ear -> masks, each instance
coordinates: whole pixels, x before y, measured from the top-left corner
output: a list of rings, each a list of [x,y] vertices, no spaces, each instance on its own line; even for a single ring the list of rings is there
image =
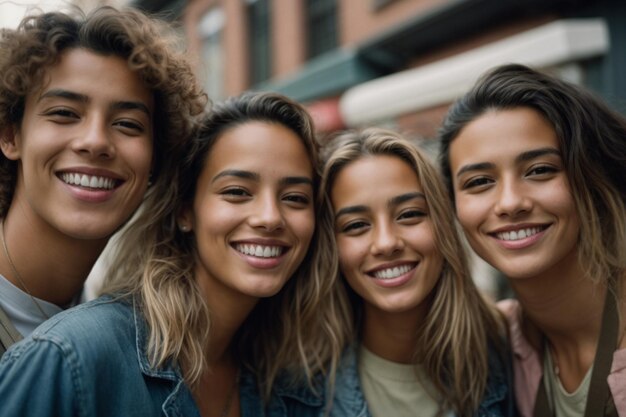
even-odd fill
[[[180,212],[177,218],[177,225],[179,230],[184,233],[187,233],[193,230],[194,226],[193,217],[193,212],[192,207],[185,206]]]
[[[10,125],[3,129],[0,133],[0,148],[7,159],[16,161],[19,160],[21,156],[19,144],[20,144],[21,140],[19,132],[14,126]]]

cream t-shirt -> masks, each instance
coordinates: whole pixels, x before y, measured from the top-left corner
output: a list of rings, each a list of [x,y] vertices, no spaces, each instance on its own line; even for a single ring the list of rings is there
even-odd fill
[[[433,417],[437,416],[440,409],[441,396],[437,392],[432,382],[427,376],[423,367],[410,364],[402,364],[389,361],[376,355],[361,345],[359,349],[358,371],[363,392],[372,416],[377,417],[407,417],[412,416]],[[442,413],[443,417],[452,413]]]
[[[576,390],[570,394],[563,386],[555,370],[550,352],[546,352],[544,356],[543,373],[544,382],[549,405],[555,411],[554,415],[557,417],[583,417],[585,409],[593,365],[592,365]]]

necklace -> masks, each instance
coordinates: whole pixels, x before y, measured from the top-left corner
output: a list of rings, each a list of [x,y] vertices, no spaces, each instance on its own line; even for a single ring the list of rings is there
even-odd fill
[[[31,293],[25,283],[21,276],[17,270],[9,254],[4,231],[4,225],[5,223],[4,220],[1,222],[0,233],[1,238],[5,256],[7,259],[14,275],[17,279],[25,291],[29,296],[45,320],[50,318],[45,312],[36,299]]]
[[[220,417],[228,417],[230,413],[232,406],[233,400],[235,396],[236,389],[239,385],[240,373],[240,369],[238,369],[236,373],[234,381],[230,391],[227,398],[225,405],[220,414]]]

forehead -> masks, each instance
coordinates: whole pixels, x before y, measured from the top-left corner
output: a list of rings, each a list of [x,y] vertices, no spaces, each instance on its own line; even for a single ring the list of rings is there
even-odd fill
[[[386,203],[389,198],[412,191],[422,191],[422,186],[414,169],[404,160],[399,157],[390,155],[376,155],[362,157],[349,163],[339,171],[331,189],[331,198],[334,204],[340,205],[352,202],[362,204],[368,201],[380,201]]]
[[[104,55],[82,48],[70,48],[60,54],[58,62],[46,68],[39,83],[30,93],[27,99],[37,98],[50,89],[61,89],[81,94],[91,98],[121,102],[130,101],[141,101],[149,107],[153,108],[153,95],[151,91],[141,79],[138,73],[130,69],[126,60],[116,55]]]
[[[460,164],[488,161],[515,156],[532,149],[551,147],[559,149],[559,142],[555,131],[551,124],[536,110],[526,107],[500,110],[490,110],[466,125],[450,144],[450,161],[452,169],[458,168]]]
[[[262,121],[250,121],[229,128],[220,134],[209,153],[205,167],[214,171],[230,168],[247,169],[259,172],[295,175],[313,177],[313,164],[310,156],[301,138],[290,129],[278,123]]]

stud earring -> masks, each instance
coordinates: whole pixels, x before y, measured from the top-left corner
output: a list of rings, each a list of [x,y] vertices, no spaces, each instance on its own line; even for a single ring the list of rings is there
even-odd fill
[[[189,226],[184,224],[180,224],[179,226],[179,230],[184,233],[186,233],[190,231],[190,227]]]

